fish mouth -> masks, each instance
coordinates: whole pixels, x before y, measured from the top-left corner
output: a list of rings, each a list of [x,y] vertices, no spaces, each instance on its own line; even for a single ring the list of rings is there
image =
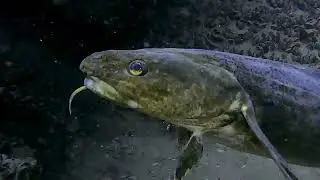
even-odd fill
[[[84,80],[84,86],[95,93],[105,98],[112,100],[116,100],[116,99],[121,97],[120,94],[114,87],[107,83],[95,77],[91,76],[90,77],[86,77]]]
[[[72,112],[72,102],[75,96],[81,92],[88,89],[101,96],[108,99],[115,101],[120,98],[121,98],[120,94],[114,87],[107,83],[103,81],[96,77],[91,76],[84,78],[84,85],[76,89],[71,95],[69,99],[69,113],[71,116]]]

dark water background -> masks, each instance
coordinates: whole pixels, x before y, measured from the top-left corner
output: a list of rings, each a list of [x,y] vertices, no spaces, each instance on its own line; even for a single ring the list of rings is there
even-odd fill
[[[306,64],[317,68],[320,61],[320,2],[316,0],[295,1],[283,0],[225,0],[161,0],[77,0],[40,0],[36,1],[2,0],[0,6],[0,153],[9,154],[20,157],[33,156],[43,165],[43,172],[39,179],[85,179],[96,180],[95,173],[86,176],[80,173],[90,169],[88,164],[79,169],[74,168],[80,159],[84,158],[83,151],[94,151],[96,150],[83,148],[97,142],[108,144],[107,153],[112,157],[125,158],[124,152],[128,153],[128,146],[118,137],[148,137],[159,138],[163,135],[167,138],[166,142],[157,144],[163,148],[160,152],[169,154],[174,149],[175,135],[174,128],[167,130],[167,125],[159,121],[153,121],[148,118],[128,110],[119,108],[88,93],[81,95],[74,105],[74,116],[68,116],[67,103],[70,93],[82,83],[82,76],[78,70],[79,64],[83,58],[94,52],[109,49],[134,49],[146,47],[173,47],[214,49],[283,61]],[[135,179],[131,172],[132,164],[126,168],[109,159],[108,165],[96,163],[100,157],[92,161],[98,166],[105,166],[109,179]],[[161,176],[151,175],[156,179]],[[162,174],[166,174],[163,167]],[[136,140],[136,145],[141,142]]]

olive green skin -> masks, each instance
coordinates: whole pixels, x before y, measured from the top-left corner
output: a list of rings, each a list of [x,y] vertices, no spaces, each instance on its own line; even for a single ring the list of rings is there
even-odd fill
[[[233,74],[213,62],[217,61],[214,59],[207,59],[205,58],[200,61],[195,61],[194,57],[187,57],[183,54],[179,54],[160,51],[153,49],[151,53],[147,50],[134,51],[126,50],[112,50],[94,53],[82,61],[80,68],[88,77],[93,76],[115,88],[121,95],[117,97],[114,101],[119,104],[125,106],[127,101],[132,100],[138,102],[139,106],[138,111],[148,114],[148,115],[162,119],[179,126],[195,126],[202,127],[203,132],[211,131],[232,123],[236,120],[233,110],[228,110],[230,105],[237,97],[238,93],[245,93]],[[143,60],[146,64],[148,68],[148,72],[143,76],[133,76],[128,73],[128,64],[134,60]],[[232,141],[234,140],[240,143],[247,138],[249,142],[254,142],[254,136],[248,130],[238,133],[239,136],[232,137]],[[231,120],[228,121],[212,120],[222,115]],[[245,121],[237,124],[247,128]]]
[[[238,93],[247,92],[252,100],[254,105],[258,122],[263,131],[279,151],[289,162],[317,167],[320,163],[320,156],[314,156],[320,153],[320,96],[319,73],[312,69],[288,64],[222,52],[197,49],[159,49],[152,48],[136,50],[111,50],[94,53],[82,61],[80,68],[88,77],[92,76],[106,82],[118,91],[120,95],[113,100],[123,106],[131,99],[139,104],[137,110],[152,116],[166,120],[178,126],[197,126],[202,127],[204,131],[210,131],[225,144],[231,147],[261,155],[266,155],[265,151],[252,133],[243,119],[231,110],[230,106],[235,100]],[[127,68],[129,63],[136,59],[145,61],[149,71],[143,76],[133,76],[128,73]],[[315,82],[313,90],[303,87],[303,82],[308,78]],[[229,116],[229,121],[212,120],[222,114]],[[294,70],[300,72],[293,81],[287,70]],[[230,136],[223,128],[231,125],[235,131]],[[276,72],[282,76],[271,76]]]

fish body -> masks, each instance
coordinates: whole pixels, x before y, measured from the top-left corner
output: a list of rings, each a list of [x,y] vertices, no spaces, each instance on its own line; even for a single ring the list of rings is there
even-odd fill
[[[320,153],[320,72],[319,70],[303,66],[247,56],[224,52],[198,49],[175,49],[173,50],[193,56],[206,57],[208,60],[214,58],[219,65],[232,72],[245,90],[249,94],[255,108],[256,116],[259,124],[263,131],[279,151],[291,162],[295,164],[320,167],[320,156],[313,156]]]
[[[202,134],[210,132],[225,145],[244,151],[260,155],[270,156],[278,166],[288,180],[297,179],[277,150],[289,161],[298,164],[316,165],[320,164],[320,158],[311,155],[320,152],[318,139],[320,130],[319,126],[320,88],[320,72],[310,68],[263,59],[223,52],[199,49],[157,48],[134,50],[110,50],[94,53],[83,60],[80,66],[81,71],[86,74],[84,85],[95,93],[120,105],[133,108],[148,115],[167,121],[190,132],[186,137],[187,141],[182,141],[183,147],[174,179],[182,179],[185,175],[198,161],[202,154]],[[141,76],[136,74],[144,68],[148,70]],[[132,62],[134,68],[144,65],[139,69],[130,70]]]

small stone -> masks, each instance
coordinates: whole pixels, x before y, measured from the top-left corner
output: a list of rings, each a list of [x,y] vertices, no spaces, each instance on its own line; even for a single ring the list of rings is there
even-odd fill
[[[23,98],[19,101],[21,102],[25,102],[31,100],[33,98],[31,96],[27,96]]]
[[[144,47],[147,47],[145,48],[150,47],[150,44],[148,42],[144,42]]]
[[[4,92],[5,88],[6,87],[0,87],[0,95]]]
[[[156,162],[151,165],[153,166],[157,166],[161,163]]]
[[[4,64],[5,62],[5,66],[10,67],[14,64],[13,63],[12,61],[5,61]]]
[[[245,24],[241,21],[237,21],[236,24],[239,29],[242,30],[245,28]]]
[[[221,148],[217,149],[217,152],[222,153],[226,151],[223,149],[219,149]]]
[[[310,22],[305,23],[304,25],[306,29],[310,29],[314,28],[315,24]]]
[[[47,143],[45,139],[40,137],[37,139],[37,141],[38,143],[43,145],[47,145]]]

